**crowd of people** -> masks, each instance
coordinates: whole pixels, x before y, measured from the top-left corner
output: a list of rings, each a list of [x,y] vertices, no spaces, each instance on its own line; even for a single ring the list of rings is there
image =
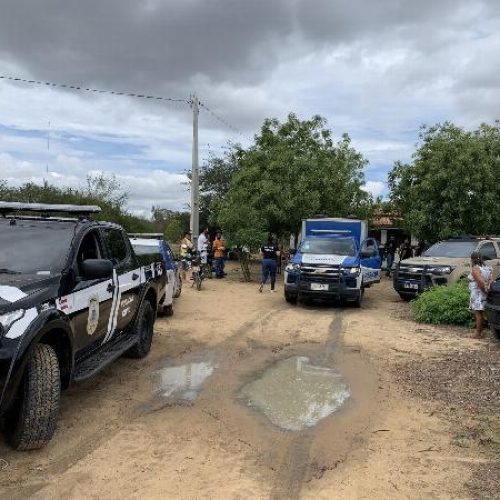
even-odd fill
[[[212,269],[216,279],[222,279],[226,274],[224,270],[228,254],[226,243],[221,231],[217,229],[214,240],[210,240],[209,228],[207,227],[199,234],[197,241],[197,248],[193,248],[192,235],[190,231],[185,232],[180,244],[181,270],[181,277],[184,282],[187,278],[187,272],[189,269],[191,260],[195,254],[199,257],[201,264],[209,269],[209,278],[212,274]]]
[[[386,261],[386,276],[390,277],[397,253],[400,261],[415,257],[421,256],[428,246],[424,240],[419,240],[417,245],[413,248],[409,238],[405,238],[402,244],[398,246],[394,236],[390,236],[385,246],[382,257],[385,257]]]
[[[215,234],[215,238],[211,240],[208,226],[198,236],[196,248],[195,249],[192,240],[192,234],[189,230],[184,233],[180,246],[181,270],[181,278],[184,283],[187,279],[187,274],[194,256],[198,256],[202,265],[207,269],[207,277],[212,277],[212,273],[216,279],[221,279],[226,276],[225,269],[225,265],[228,258],[228,249],[221,230],[217,230]],[[268,280],[270,281],[270,291],[275,293],[276,277],[281,268],[281,253],[276,241],[272,235],[269,235],[267,243],[259,249],[262,257],[262,265],[261,280],[259,291],[262,292]]]

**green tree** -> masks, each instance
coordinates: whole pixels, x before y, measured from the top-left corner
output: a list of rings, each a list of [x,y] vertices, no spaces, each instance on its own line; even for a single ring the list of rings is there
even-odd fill
[[[484,124],[474,131],[467,131],[450,123],[439,124],[430,128],[422,127],[419,138],[420,142],[410,164],[396,162],[389,175],[390,198],[393,204],[400,209],[408,229],[418,236],[432,241],[464,233],[475,234],[500,233],[500,220],[498,216],[498,201],[500,197],[500,125],[497,121],[493,126]]]
[[[93,177],[88,175],[85,187],[80,189],[70,188],[60,188],[45,182],[41,185],[29,182],[18,187],[10,186],[4,181],[0,180],[0,198],[4,201],[13,201],[39,203],[60,204],[97,205],[103,210],[94,217],[98,220],[104,220],[118,223],[130,232],[154,232],[154,224],[149,220],[134,216],[127,212],[125,208],[125,203],[128,197],[114,177],[107,177],[103,175]]]
[[[352,146],[348,135],[344,134],[338,142],[333,141],[331,131],[326,128],[326,120],[319,116],[315,116],[309,120],[299,120],[294,114],[290,114],[286,122],[282,123],[276,119],[266,119],[253,146],[246,150],[238,149],[233,152],[234,167],[229,188],[224,195],[212,203],[213,216],[236,244],[259,246],[268,231],[279,236],[285,234],[299,234],[302,219],[321,214],[338,217],[351,215],[366,216],[370,207],[371,197],[361,189],[364,181],[363,170],[367,162]]]

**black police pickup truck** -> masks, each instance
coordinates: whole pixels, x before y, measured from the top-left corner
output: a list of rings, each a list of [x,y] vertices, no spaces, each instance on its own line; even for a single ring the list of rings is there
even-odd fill
[[[140,266],[124,230],[119,225],[91,220],[90,215],[100,211],[100,207],[0,202],[0,414],[7,439],[15,449],[24,450],[40,448],[52,438],[57,424],[61,391],[73,383],[88,379],[122,354],[137,358],[145,357],[150,350],[158,302],[166,286],[166,274],[162,261]]]

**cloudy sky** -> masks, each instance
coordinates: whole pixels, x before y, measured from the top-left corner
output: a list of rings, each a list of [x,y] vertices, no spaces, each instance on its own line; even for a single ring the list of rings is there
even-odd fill
[[[376,194],[385,194],[386,173],[396,159],[408,160],[417,140],[419,125],[449,120],[468,128],[500,117],[500,2],[496,0],[349,0],[39,0],[0,0],[0,75],[185,99],[194,91],[205,104],[242,133],[235,133],[202,108],[200,116],[200,159],[206,158],[210,151],[218,153],[228,140],[247,144],[265,117],[285,118],[292,111],[305,119],[316,113],[325,116],[336,137],[346,131],[371,163],[366,171],[366,189]],[[191,162],[191,116],[189,106],[182,102],[152,101],[15,83],[0,79],[0,177],[13,184],[31,180],[42,183],[43,177],[58,185],[80,185],[87,173],[114,173],[130,196],[129,209],[135,213],[148,214],[152,204],[174,209],[184,208],[189,198],[183,174]]]

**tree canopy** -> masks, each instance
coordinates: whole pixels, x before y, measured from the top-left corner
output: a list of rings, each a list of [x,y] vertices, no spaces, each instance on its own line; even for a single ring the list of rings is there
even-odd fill
[[[115,222],[121,225],[129,232],[154,232],[154,226],[152,222],[129,214],[124,207],[128,196],[122,190],[117,180],[113,177],[108,177],[104,175],[88,176],[84,187],[76,189],[67,187],[61,189],[46,182],[42,185],[29,182],[19,186],[8,186],[5,181],[0,180],[0,199],[4,201],[13,201],[37,203],[64,204],[97,205],[103,210],[93,218],[97,219]]]
[[[308,120],[301,120],[291,113],[283,124],[277,119],[266,119],[252,146],[247,149],[235,148],[230,155],[232,174],[228,189],[223,195],[215,198],[212,203],[213,218],[224,230],[229,232],[235,243],[250,246],[257,246],[269,231],[277,235],[299,233],[302,219],[321,214],[340,217],[352,215],[365,216],[370,205],[371,198],[361,187],[364,181],[363,170],[367,162],[351,145],[350,139],[346,133],[337,142],[333,141],[331,131],[326,128],[326,120],[317,115]]]
[[[500,233],[500,220],[498,216],[498,203],[500,199],[500,125],[497,121],[493,126],[484,124],[474,131],[467,131],[450,123],[439,124],[430,128],[422,127],[420,135],[420,142],[410,164],[396,162],[389,175],[389,185],[392,203],[400,209],[406,225],[416,235],[431,241],[461,234],[475,234]]]

